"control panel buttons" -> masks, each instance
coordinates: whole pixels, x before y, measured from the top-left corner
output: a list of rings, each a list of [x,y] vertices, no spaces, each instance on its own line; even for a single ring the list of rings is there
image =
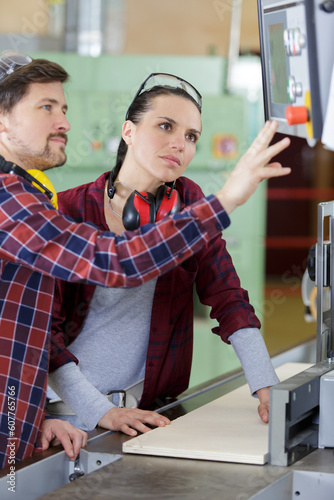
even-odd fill
[[[306,123],[309,121],[309,115],[308,108],[305,106],[287,106],[286,109],[285,113],[286,119],[289,125],[296,125]]]
[[[296,82],[294,77],[289,75],[288,82],[287,90],[288,94],[290,103],[295,103],[297,97],[301,97],[303,93],[303,88],[302,83],[298,82]]]
[[[286,54],[290,56],[300,55],[302,50],[306,45],[306,39],[305,35],[301,33],[299,28],[294,28],[290,29],[284,29],[284,43]]]

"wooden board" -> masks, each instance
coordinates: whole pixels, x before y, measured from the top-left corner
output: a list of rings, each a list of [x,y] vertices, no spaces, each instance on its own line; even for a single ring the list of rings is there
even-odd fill
[[[269,426],[261,421],[257,413],[258,399],[250,396],[248,385],[244,385],[236,390],[173,421],[168,427],[158,428],[129,440],[123,444],[123,453],[130,453],[173,457],[253,464],[264,465],[268,459],[268,432]],[[302,363],[287,363],[276,370],[278,377],[282,381],[308,368],[313,365]]]

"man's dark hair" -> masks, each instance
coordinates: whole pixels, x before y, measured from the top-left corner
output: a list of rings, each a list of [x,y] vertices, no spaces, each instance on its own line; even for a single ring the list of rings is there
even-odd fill
[[[16,104],[25,96],[28,91],[30,84],[35,83],[65,82],[69,79],[69,75],[59,64],[43,59],[36,59],[28,64],[16,70],[3,81],[0,84],[0,110],[4,113],[9,113]]]

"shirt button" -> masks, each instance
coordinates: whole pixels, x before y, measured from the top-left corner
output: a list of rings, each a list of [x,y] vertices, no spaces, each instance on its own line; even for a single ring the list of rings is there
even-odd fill
[[[221,225],[218,223],[217,222],[215,226],[217,230],[221,230]]]
[[[181,258],[183,258],[184,254],[182,253],[183,252],[179,253],[178,257]]]
[[[149,367],[153,367],[154,366],[152,362],[149,362],[148,365]]]

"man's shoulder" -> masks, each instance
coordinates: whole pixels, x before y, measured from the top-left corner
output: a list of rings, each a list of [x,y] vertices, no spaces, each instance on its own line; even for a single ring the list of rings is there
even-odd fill
[[[0,171],[0,183],[3,185],[15,185],[13,184],[21,185],[25,184],[25,181],[22,179],[24,178],[17,175]]]
[[[2,192],[1,197],[1,203],[7,199],[11,197],[15,198],[22,193],[25,193],[35,195],[37,190],[30,182],[26,180],[22,177],[18,175],[8,173],[0,172],[0,188]]]

